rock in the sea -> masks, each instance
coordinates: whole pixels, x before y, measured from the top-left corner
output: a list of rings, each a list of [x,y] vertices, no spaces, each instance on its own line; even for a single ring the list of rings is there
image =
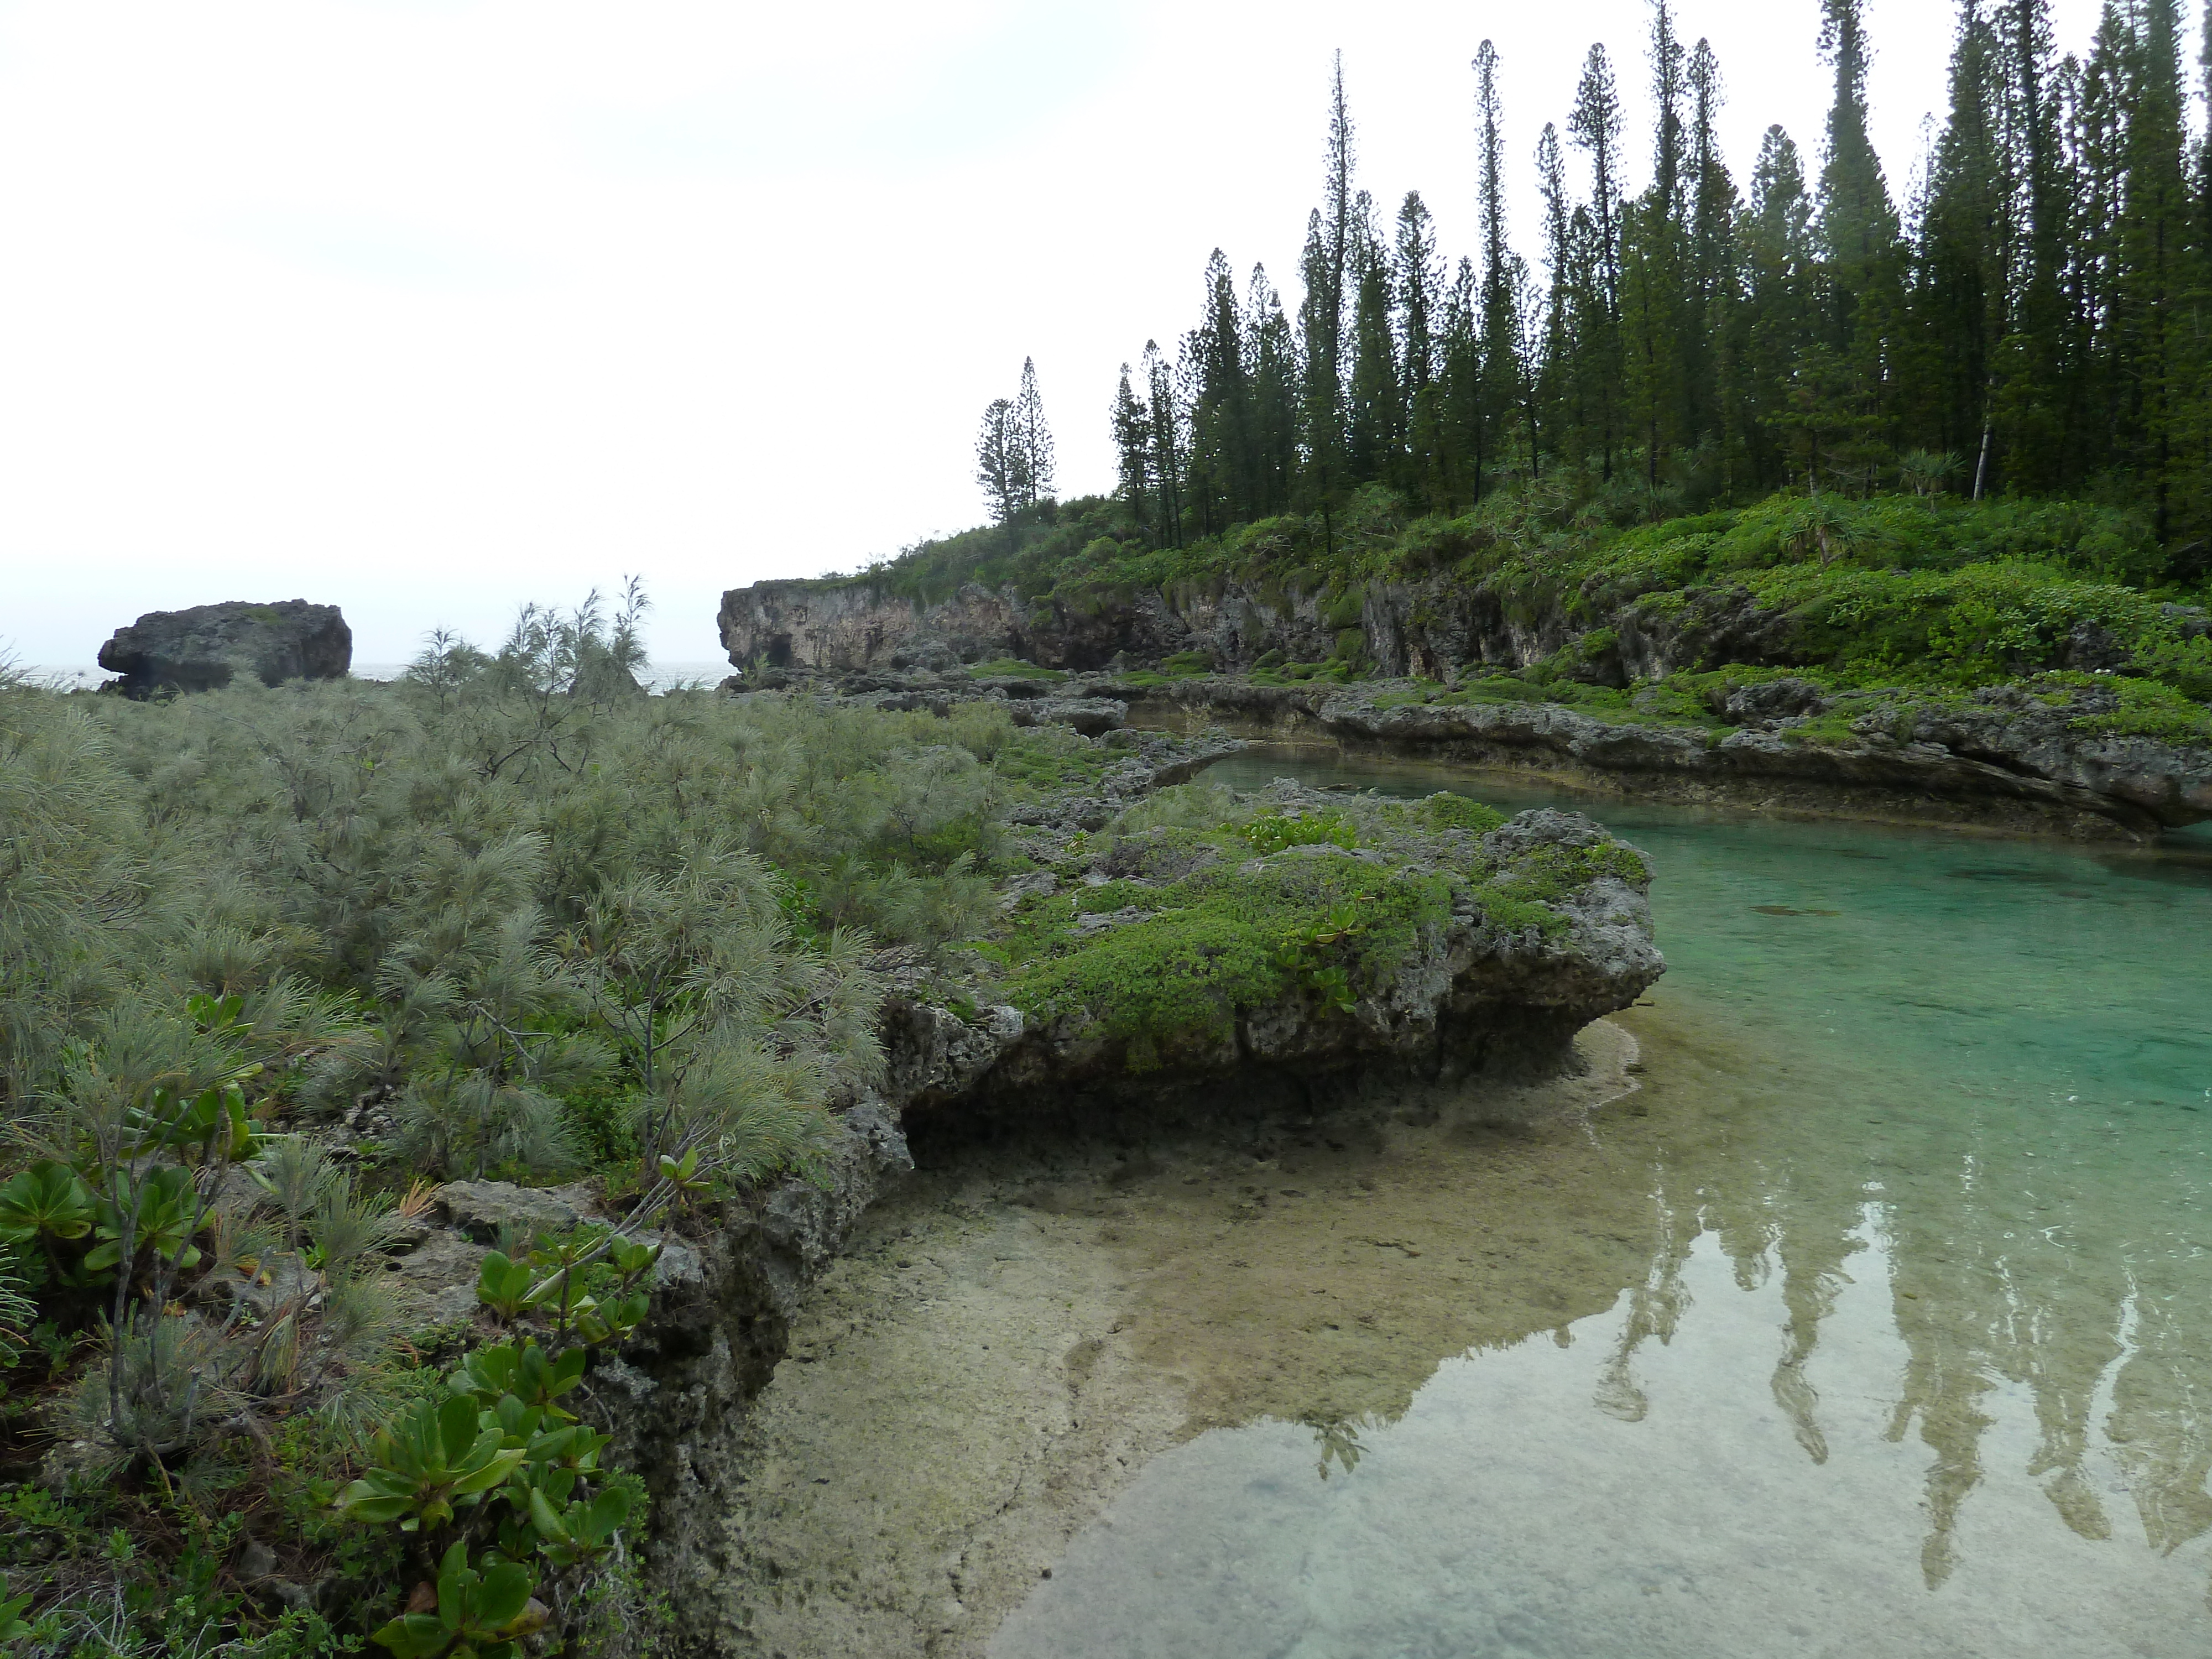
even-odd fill
[[[165,688],[185,692],[220,689],[250,676],[271,687],[290,679],[342,679],[350,668],[351,633],[338,608],[294,599],[269,604],[228,602],[176,611],[148,613],[117,632],[99,651],[100,665],[122,677],[118,687],[125,695],[145,698]]]

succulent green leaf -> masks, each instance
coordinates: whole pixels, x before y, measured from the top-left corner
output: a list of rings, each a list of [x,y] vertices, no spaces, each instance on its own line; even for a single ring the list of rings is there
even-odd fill
[[[56,1159],[40,1160],[0,1185],[0,1241],[27,1244],[42,1235],[62,1242],[79,1238],[90,1230],[94,1215],[92,1194],[73,1169]]]
[[[453,1636],[437,1616],[425,1612],[398,1616],[372,1635],[372,1641],[391,1650],[396,1659],[431,1659],[446,1654],[453,1645]]]
[[[541,1537],[550,1542],[566,1542],[570,1534],[543,1491],[534,1488],[529,1492],[528,1509],[531,1522]]]
[[[477,1620],[489,1632],[503,1634],[523,1617],[535,1586],[535,1576],[529,1569],[515,1562],[501,1562],[486,1569],[474,1600]]]
[[[442,1462],[447,1468],[463,1468],[480,1435],[480,1412],[473,1399],[453,1395],[439,1407],[437,1422],[442,1449]]]
[[[633,1501],[631,1492],[626,1487],[612,1486],[600,1492],[586,1508],[584,1533],[594,1541],[605,1541],[626,1522],[631,1511]]]

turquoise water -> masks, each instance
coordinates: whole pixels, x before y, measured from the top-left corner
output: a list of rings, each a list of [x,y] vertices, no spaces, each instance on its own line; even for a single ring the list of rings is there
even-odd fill
[[[1499,1347],[1446,1356],[1401,1415],[1344,1426],[1359,1455],[1324,1480],[1312,1428],[1269,1420],[1210,1432],[1156,1459],[997,1634],[996,1658],[1173,1654],[1378,1659],[1389,1656],[2201,1656],[2212,1651],[2212,860],[2187,848],[2159,855],[1550,797],[1434,768],[1257,755],[1232,759],[1212,775],[1245,788],[1282,773],[1414,794],[1448,786],[1509,808],[1547,803],[1588,810],[1655,857],[1654,913],[1670,971],[1626,1024],[1645,1049],[1638,1114],[1600,1113],[1585,1133],[1632,1147],[1650,1198],[1648,1267],[1606,1312]]]

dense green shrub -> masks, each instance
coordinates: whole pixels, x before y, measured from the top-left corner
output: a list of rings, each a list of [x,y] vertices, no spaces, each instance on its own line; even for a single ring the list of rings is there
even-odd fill
[[[0,1176],[0,1502],[36,1505],[24,1465],[53,1432],[76,1445],[81,1479],[44,1544],[0,1549],[28,1653],[337,1653],[371,1633],[395,1653],[493,1652],[526,1636],[538,1590],[574,1641],[592,1620],[635,1622],[635,1558],[610,1549],[635,1493],[511,1389],[476,1388],[465,1433],[443,1371],[401,1347],[381,1251],[431,1180],[481,1175],[536,1181],[598,1170],[635,1228],[818,1157],[835,1133],[825,1108],[878,1075],[879,945],[926,953],[991,925],[1009,803],[1093,781],[1114,757],[1064,728],[1015,729],[1002,706],[964,705],[945,718],[692,692],[647,698],[635,688],[634,605],[617,617],[529,610],[497,653],[437,636],[403,682],[248,686],[152,705],[0,683],[0,1105],[9,1127]],[[566,1366],[642,1316],[635,1241],[589,1234],[514,1243],[480,1295]],[[229,1543],[183,1522],[229,1507],[302,1571],[336,1571],[347,1587],[331,1625],[264,1612],[222,1575]],[[386,1516],[410,1479],[476,1458],[439,1498]],[[451,1592],[429,1624],[392,1616],[418,1580]],[[410,1556],[366,1540],[411,1517],[437,1547]],[[372,1486],[340,1527],[327,1509],[338,1485]]]

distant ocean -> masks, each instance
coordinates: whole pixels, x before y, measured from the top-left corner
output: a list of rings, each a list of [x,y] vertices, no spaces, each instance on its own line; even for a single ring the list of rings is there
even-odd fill
[[[648,690],[656,692],[691,686],[715,687],[733,671],[726,661],[653,662],[649,662],[642,678]],[[112,676],[97,666],[74,665],[25,665],[21,671],[36,682],[63,690],[95,688]],[[404,663],[362,663],[352,665],[352,677],[379,681],[396,678],[406,669]]]

